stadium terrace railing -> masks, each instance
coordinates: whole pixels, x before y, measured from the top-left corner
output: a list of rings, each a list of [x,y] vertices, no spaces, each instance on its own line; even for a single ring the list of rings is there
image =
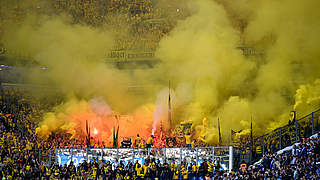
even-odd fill
[[[320,109],[319,109],[307,115],[292,122],[285,126],[276,129],[253,140],[252,155],[250,159],[252,163],[262,157],[267,151],[272,153],[299,142],[303,142],[304,138],[310,137],[312,135],[320,131]]]
[[[207,147],[187,148],[183,147],[177,148],[150,148],[146,149],[130,148],[92,148],[72,149],[74,148],[57,149],[45,151],[39,150],[39,158],[40,162],[46,165],[51,165],[55,163],[61,166],[68,164],[72,161],[76,166],[85,161],[89,162],[92,161],[110,161],[112,164],[116,161],[123,161],[125,164],[129,162],[135,162],[137,161],[141,164],[143,164],[147,158],[153,158],[161,162],[170,162],[174,161],[178,164],[181,164],[182,162],[191,163],[195,162],[199,164],[205,161],[211,160],[215,162],[219,163],[222,169],[230,171],[233,167],[233,146],[226,146],[224,147]]]

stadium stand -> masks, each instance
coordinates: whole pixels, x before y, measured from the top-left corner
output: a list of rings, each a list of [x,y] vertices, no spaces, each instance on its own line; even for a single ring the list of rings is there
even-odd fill
[[[67,146],[69,138],[65,138],[60,134],[56,134],[54,138],[50,138],[47,140],[42,139],[36,135],[35,130],[38,122],[37,120],[45,110],[49,110],[56,102],[51,102],[47,100],[41,101],[30,99],[21,91],[4,89],[1,94],[0,143],[0,177],[4,179],[82,179],[153,179],[229,179],[315,179],[319,177],[320,173],[320,139],[317,134],[309,138],[303,138],[302,143],[297,143],[281,151],[277,152],[266,151],[256,163],[251,165],[242,161],[240,165],[229,171],[224,170],[217,161],[213,161],[209,158],[201,163],[189,162],[183,162],[179,163],[172,161],[161,162],[154,158],[147,158],[143,164],[133,161],[126,163],[122,161],[108,161],[94,160],[89,162],[85,161],[76,165],[72,162],[59,167],[53,153],[50,158],[51,163],[47,163],[43,160],[45,156],[38,152],[48,152],[57,148]],[[47,102],[46,104],[38,103],[40,102]]]
[[[316,111],[307,116],[288,124],[260,137],[255,137],[253,141],[247,138],[235,148],[234,158],[240,163],[234,165],[230,172],[223,169],[218,161],[213,161],[209,157],[200,163],[192,162],[185,162],[177,163],[173,161],[167,161],[161,162],[154,158],[147,158],[143,164],[133,161],[126,163],[120,160],[112,161],[102,161],[97,159],[76,164],[73,162],[59,166],[56,155],[57,149],[74,147],[85,148],[83,141],[70,141],[70,137],[63,132],[58,132],[45,139],[38,137],[36,133],[36,128],[43,113],[50,110],[55,104],[60,103],[59,99],[53,102],[47,99],[39,100],[28,97],[27,93],[13,89],[3,89],[1,86],[0,109],[0,179],[156,179],[256,179],[320,179],[320,136],[316,134],[320,130],[318,120],[320,110]],[[34,2],[33,7],[25,7],[22,1],[0,1],[0,34],[2,33],[1,28],[9,22],[21,23],[24,16],[29,13],[27,9],[34,9],[38,12],[52,10],[52,14],[66,13],[72,16],[74,23],[84,23],[94,27],[109,25],[120,27],[125,26],[130,26],[130,36],[117,39],[116,44],[109,56],[116,59],[123,57],[138,56],[129,52],[134,51],[140,51],[151,58],[161,38],[165,37],[179,18],[183,18],[184,14],[174,14],[175,18],[169,17],[163,8],[156,7],[152,0],[81,0],[53,0],[51,4],[42,4],[39,0]],[[10,53],[15,53],[21,57],[28,58],[27,54],[22,56],[20,52],[7,52],[4,47],[0,38],[0,56]],[[252,49],[246,48],[245,54],[257,54]],[[96,146],[105,147],[102,143]],[[184,146],[178,143],[176,147]]]
[[[129,29],[129,31],[125,36],[121,35],[117,40],[113,51],[139,51],[135,54],[143,54],[147,53],[151,54],[151,58],[153,58],[153,53],[158,46],[159,41],[173,28],[173,24],[178,20],[178,17],[168,16],[165,8],[156,7],[155,3],[150,0],[137,1],[135,0],[101,0],[97,1],[85,0],[81,1],[73,0],[55,0],[50,3],[35,2],[33,7],[28,4],[27,8],[24,2],[16,1],[9,2],[5,1],[1,2],[0,9],[0,24],[6,24],[14,22],[18,24],[23,22],[23,18],[31,12],[45,12],[54,15],[63,13],[72,17],[74,23],[86,24],[93,27],[106,26],[112,26],[114,30],[118,30]],[[21,52],[12,52],[8,51],[5,53],[19,57],[28,58],[28,55]],[[119,59],[119,56],[109,55],[109,58]],[[0,48],[5,49],[1,40],[0,40]],[[2,32],[0,27],[0,37]],[[124,56],[129,59],[132,57]],[[179,18],[183,18],[182,14]]]

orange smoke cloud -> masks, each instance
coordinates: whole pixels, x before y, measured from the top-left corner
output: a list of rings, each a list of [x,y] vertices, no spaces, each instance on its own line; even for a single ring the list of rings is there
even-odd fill
[[[145,105],[137,109],[129,115],[121,115],[113,111],[107,103],[101,98],[93,98],[88,101],[82,100],[72,99],[65,103],[55,108],[55,111],[46,114],[40,126],[37,130],[38,134],[44,137],[48,137],[51,132],[60,129],[65,130],[71,134],[73,138],[80,139],[86,136],[86,122],[87,120],[90,128],[90,134],[96,142],[103,142],[108,145],[112,144],[112,136],[113,128],[117,128],[119,125],[119,141],[121,141],[123,137],[130,137],[134,136],[138,133],[145,139],[151,135],[152,131],[152,126],[154,118],[153,113],[155,109],[154,105]]]

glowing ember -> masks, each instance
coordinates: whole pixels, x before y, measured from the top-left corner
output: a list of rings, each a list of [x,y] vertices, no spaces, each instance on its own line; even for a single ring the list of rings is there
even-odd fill
[[[95,127],[94,129],[94,135],[97,135],[98,133],[98,131]]]

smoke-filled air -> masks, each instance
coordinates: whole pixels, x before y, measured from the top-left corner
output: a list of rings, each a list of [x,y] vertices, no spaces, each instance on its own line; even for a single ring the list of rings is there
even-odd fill
[[[252,120],[254,137],[288,123],[290,111],[295,110],[299,118],[319,107],[320,99],[320,52],[318,48],[320,35],[320,0],[199,0],[156,0],[153,6],[162,10],[163,18],[158,18],[156,25],[163,32],[153,50],[154,63],[151,68],[147,65],[138,65],[140,60],[134,59],[135,63],[125,60],[110,58],[110,54],[115,53],[114,48],[122,45],[122,39],[131,38],[137,45],[130,52],[144,52],[144,48],[139,44],[147,36],[157,36],[154,29],[148,34],[138,28],[139,36],[135,34],[136,24],[151,22],[141,19],[136,23],[132,23],[129,17],[114,13],[103,16],[97,25],[87,21],[75,21],[72,13],[67,11],[56,12],[50,10],[43,12],[32,6],[32,1],[25,1],[24,6],[29,11],[18,23],[9,21],[1,29],[1,42],[8,52],[20,52],[28,57],[27,60],[35,64],[25,78],[27,82],[33,84],[38,83],[53,88],[63,99],[41,117],[37,133],[47,139],[52,132],[65,131],[70,133],[70,138],[83,138],[86,133],[86,123],[88,123],[90,134],[97,141],[104,142],[111,146],[113,134],[119,126],[119,137],[130,137],[139,135],[146,138],[153,134],[160,139],[164,136],[173,136],[180,124],[193,123],[189,131],[200,141],[206,144],[213,145],[219,143],[218,118],[220,122],[222,140],[224,144],[229,143],[230,130],[240,130],[244,134],[249,134]],[[43,6],[52,7],[51,3],[43,1]],[[0,12],[10,17],[12,12]],[[54,94],[45,95],[49,98],[56,98]]]

